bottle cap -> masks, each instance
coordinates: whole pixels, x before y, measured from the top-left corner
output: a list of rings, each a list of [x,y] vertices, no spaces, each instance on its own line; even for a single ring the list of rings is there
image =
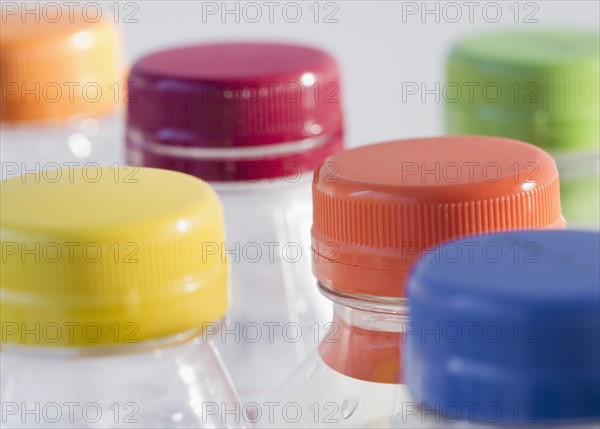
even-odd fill
[[[313,271],[323,286],[347,292],[388,297],[404,297],[405,277],[411,265],[426,248],[449,239],[482,233],[509,230],[559,228],[565,225],[561,214],[558,173],[553,159],[538,147],[518,141],[492,137],[470,136],[451,136],[396,141],[365,146],[341,152],[327,158],[315,174],[313,186]]]
[[[447,63],[446,104],[446,121],[449,134],[476,134],[501,136],[530,142],[550,151],[564,151],[576,149],[597,151],[600,138],[600,85],[598,77],[600,73],[600,34],[587,31],[561,31],[538,30],[502,32],[475,36],[458,43],[451,52]]]
[[[166,336],[201,327],[203,323],[216,321],[223,317],[227,307],[227,266],[219,249],[224,240],[221,206],[215,192],[204,182],[182,173],[128,166],[53,170],[16,177],[0,183],[2,198],[0,227],[2,255],[0,281],[2,325],[5,333],[16,331],[2,340],[12,343],[55,346],[86,346],[138,341]],[[25,329],[35,333],[26,336]]]
[[[82,13],[74,13],[65,7],[56,5],[51,16],[49,11],[44,15],[44,19],[35,16],[36,11],[23,17],[22,13],[2,15],[2,28],[0,70],[2,93],[0,120],[8,123],[32,121],[50,121],[63,120],[75,115],[99,116],[110,112],[118,107],[119,101],[123,98],[122,67],[117,26],[108,19],[100,19],[96,22]]]
[[[572,231],[524,231],[468,238],[438,246],[416,265],[408,285],[411,319],[407,329],[407,345],[405,349],[405,379],[416,402],[428,410],[447,410],[446,421],[461,414],[463,420],[520,426],[558,420],[569,421],[572,428],[577,421],[600,417],[600,271],[600,234],[592,232]]]
[[[260,180],[266,178],[287,177],[294,178],[313,170],[323,158],[341,148],[343,131],[338,68],[333,57],[318,49],[297,45],[265,43],[218,43],[175,48],[151,54],[135,62],[129,77],[130,94],[127,129],[128,159],[137,164],[171,169],[189,173],[206,180],[215,182]]]

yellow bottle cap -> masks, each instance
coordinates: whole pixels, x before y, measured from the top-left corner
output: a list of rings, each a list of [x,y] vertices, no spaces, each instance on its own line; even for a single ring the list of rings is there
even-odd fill
[[[2,199],[0,222],[1,263],[0,278],[0,308],[3,343],[66,346],[104,345],[133,342],[166,336],[202,327],[223,317],[227,307],[227,265],[222,253],[213,251],[224,242],[222,211],[217,195],[208,184],[194,177],[171,171],[130,166],[55,170],[15,177],[0,184]]]
[[[52,13],[39,15],[18,13],[2,16],[2,37],[0,41],[0,76],[2,87],[2,99],[0,111],[0,121],[5,122],[42,121],[62,120],[77,114],[96,116],[105,114],[115,109],[124,98],[123,75],[118,28],[109,18],[94,19],[81,13],[74,13],[63,6]]]

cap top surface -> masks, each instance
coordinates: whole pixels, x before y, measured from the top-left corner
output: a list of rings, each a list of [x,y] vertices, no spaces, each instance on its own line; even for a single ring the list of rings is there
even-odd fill
[[[114,229],[124,230],[142,225],[148,222],[157,223],[175,222],[195,211],[205,211],[211,218],[215,215],[208,210],[216,199],[214,191],[205,183],[182,173],[130,166],[121,168],[84,169],[60,170],[55,174],[60,178],[55,183],[54,174],[49,171],[43,175],[34,173],[11,179],[2,184],[3,199],[19,201],[19,204],[2,204],[1,210],[3,226],[25,227],[32,230],[92,234],[97,230]],[[40,179],[47,176],[51,181]]]
[[[128,103],[127,139],[128,159],[137,164],[186,172],[212,182],[283,178],[288,165],[297,166],[304,172],[311,172],[323,158],[337,151],[343,144],[343,121],[338,68],[334,57],[318,49],[299,45],[255,42],[251,43],[216,43],[179,47],[151,54],[134,63],[128,81],[135,89],[136,103]],[[237,151],[233,149],[254,147],[252,151]],[[206,151],[202,148],[218,148],[224,151]]]
[[[526,164],[535,163],[541,168],[542,178],[532,175],[532,180],[548,179],[545,167],[552,164],[550,157],[537,147],[508,139],[478,136],[445,136],[440,137],[405,140],[368,145],[333,155],[327,159],[327,164],[334,164],[336,169],[335,178],[352,182],[403,188],[418,187],[436,187],[441,186],[486,183],[493,187],[493,182],[508,180],[520,186],[518,177],[515,181],[515,168],[523,169]],[[432,174],[437,169],[440,174]]]
[[[25,43],[37,43],[42,44],[55,39],[68,37],[79,31],[93,29],[95,26],[104,24],[106,21],[100,21],[95,23],[84,20],[81,13],[74,13],[70,19],[67,12],[63,11],[61,16],[56,21],[47,19],[40,19],[38,23],[30,16],[22,22],[20,14],[2,16],[2,38],[0,46],[4,46],[8,44]]]
[[[445,102],[446,126],[449,133],[491,135],[509,137],[529,142],[551,151],[597,150],[600,130],[598,123],[600,105],[598,96],[600,81],[600,34],[591,31],[535,30],[531,31],[507,31],[473,36],[457,43],[451,51],[447,61],[446,80],[451,93]]]
[[[551,303],[563,306],[566,300],[577,300],[591,305],[600,299],[600,271],[598,267],[600,238],[597,234],[579,231],[531,231],[527,232],[494,234],[478,237],[474,237],[440,245],[435,251],[424,255],[422,264],[416,266],[414,276],[421,282],[412,284],[413,288],[426,287],[438,294],[456,294],[461,293],[476,294],[481,297],[509,299],[529,303],[533,306]],[[448,256],[448,252],[456,251],[459,256],[459,248],[461,257]],[[467,246],[476,246],[470,254]]]
[[[577,67],[583,62],[599,63],[600,38],[597,33],[582,31],[517,31],[515,32],[501,32],[476,36],[460,42],[453,51],[453,55],[464,55],[482,61],[498,62],[506,66],[539,67]]]
[[[166,50],[151,54],[139,60],[135,65],[135,72],[140,73],[147,73],[156,77],[163,76],[171,78],[212,81],[261,79],[310,69],[332,61],[331,57],[322,51],[308,47],[295,45],[268,43],[218,43],[212,44],[189,46]]]
[[[71,11],[64,5],[55,4],[56,12],[51,8],[44,12],[43,18],[34,16],[37,12],[22,17],[20,13],[2,16],[2,27],[0,69],[3,87],[3,95],[0,107],[0,120],[4,123],[65,121],[76,115],[92,117],[102,116],[117,109],[122,97],[115,97],[113,89],[121,86],[123,75],[119,31],[117,25],[109,19],[100,18],[95,22],[80,11]]]
[[[84,346],[107,345],[125,341],[109,335],[111,326],[137,325],[136,340],[152,339],[201,328],[205,322],[213,322],[222,318],[227,308],[227,263],[218,250],[224,238],[221,206],[215,192],[205,183],[191,176],[166,170],[106,167],[99,169],[65,169],[16,177],[1,183],[0,240],[2,255],[0,275],[0,316],[3,322],[33,326],[55,323],[96,324],[101,334],[96,341],[89,341],[82,330],[55,340],[17,335],[10,337],[7,342],[40,346]]]
[[[493,403],[499,411],[497,422],[511,424],[551,421],[584,419],[600,415],[600,306],[600,234],[593,232],[571,231],[522,231],[476,237],[443,244],[427,254],[415,268],[410,278],[408,290],[411,308],[411,325],[418,328],[409,334],[406,346],[404,375],[414,398],[428,405],[453,402],[463,409],[470,403],[483,405]],[[515,404],[533,404],[526,418],[512,414]],[[475,413],[469,418],[485,422],[486,414]],[[455,248],[462,248],[462,254],[455,258]]]
[[[406,276],[414,260],[428,247],[455,238],[493,232],[526,229],[563,228],[564,222],[561,212],[558,173],[553,159],[540,148],[516,140],[479,136],[448,136],[406,140],[369,145],[334,154],[325,160],[315,174],[313,185],[313,251],[319,256],[313,260],[313,268],[319,281],[330,288],[368,295],[403,297]]]

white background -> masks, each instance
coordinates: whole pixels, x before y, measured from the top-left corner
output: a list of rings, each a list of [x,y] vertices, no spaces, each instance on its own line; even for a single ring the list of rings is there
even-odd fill
[[[549,28],[585,28],[599,31],[600,1],[540,1],[530,2],[500,1],[446,2],[354,1],[318,2],[319,16],[315,16],[315,1],[297,1],[303,14],[294,24],[296,7],[287,1],[276,1],[272,7],[273,15],[269,18],[269,6],[262,2],[227,2],[177,1],[137,1],[134,6],[120,2],[118,19],[124,31],[127,56],[130,62],[154,50],[185,44],[209,41],[260,40],[302,42],[322,47],[337,57],[342,69],[342,98],[345,108],[348,147],[403,137],[443,134],[443,102],[436,102],[434,95],[429,95],[424,103],[419,95],[409,96],[403,101],[402,82],[422,82],[431,90],[437,82],[444,83],[444,63],[449,49],[455,42],[468,35],[510,27],[524,29]],[[223,16],[224,7],[231,10],[239,9],[239,19],[234,12]],[[336,22],[326,22],[326,16],[333,11]],[[262,15],[255,24],[248,20],[256,20],[258,9]],[[411,16],[407,13],[417,7],[419,12]],[[216,8],[220,9],[213,16],[207,13]],[[138,22],[125,22],[128,15]],[[425,8],[433,12],[424,15]],[[114,14],[116,7],[108,13]]]

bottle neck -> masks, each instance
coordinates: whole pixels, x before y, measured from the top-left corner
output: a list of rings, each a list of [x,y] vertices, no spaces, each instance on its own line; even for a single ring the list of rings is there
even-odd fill
[[[360,328],[373,331],[392,332],[403,332],[408,322],[408,311],[407,300],[404,298],[394,298],[371,296],[343,292],[331,289],[319,283],[319,287],[322,294],[334,303],[334,313],[335,317],[341,319],[347,324]]]
[[[172,130],[167,139],[158,137],[154,125],[129,123],[126,134],[127,160],[139,165],[177,170],[194,175],[212,184],[227,183],[246,185],[263,182],[272,182],[278,179],[283,179],[288,182],[295,182],[302,177],[312,178],[314,166],[321,160],[343,148],[343,133],[341,129],[298,140],[266,143],[270,138],[266,136],[261,137],[253,136],[240,137],[230,136],[235,142],[234,146],[222,147],[215,147],[215,142],[213,138],[193,130]],[[185,169],[181,169],[181,161],[185,159]]]
[[[402,384],[402,346],[404,342],[404,333],[408,323],[408,309],[405,298],[387,298],[350,294],[336,291],[319,284],[322,293],[334,303],[334,319],[329,331],[319,346],[319,353],[324,362],[333,369],[347,376],[365,381],[394,384]]]
[[[174,347],[192,341],[205,341],[203,335],[202,329],[191,329],[186,331],[164,337],[139,341],[134,340],[120,342],[112,345],[76,347],[62,347],[40,346],[26,344],[12,343],[3,343],[0,348],[1,351],[15,354],[42,355],[47,358],[83,358],[90,357],[111,356],[125,354],[147,353],[159,349]]]

